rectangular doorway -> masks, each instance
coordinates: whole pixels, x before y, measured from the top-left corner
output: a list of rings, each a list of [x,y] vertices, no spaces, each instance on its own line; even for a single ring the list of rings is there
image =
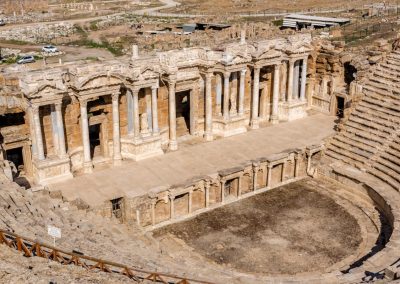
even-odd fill
[[[234,179],[227,180],[225,183],[224,190],[224,194],[225,198],[233,197],[237,197],[238,195],[238,185],[239,180],[238,178],[234,178]]]
[[[177,92],[176,95],[176,127],[177,135],[178,137],[187,135],[192,134],[191,124],[192,122],[191,107],[190,94],[190,90],[186,90],[188,91]]]
[[[94,124],[89,126],[89,136],[90,146],[91,158],[102,156],[103,152],[102,154],[101,140],[100,138],[101,136],[101,124]]]
[[[343,97],[337,96],[336,99],[337,99],[337,103],[336,114],[338,117],[339,118],[343,118],[344,116],[345,99]]]
[[[23,149],[22,147],[18,147],[12,149],[6,150],[6,159],[12,162],[15,166],[18,172],[18,174],[22,172],[24,172],[25,168],[23,156]]]

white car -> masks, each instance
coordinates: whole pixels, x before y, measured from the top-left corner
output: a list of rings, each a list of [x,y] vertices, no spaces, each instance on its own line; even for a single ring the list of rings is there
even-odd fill
[[[45,46],[42,49],[43,52],[50,53],[54,53],[58,52],[58,50],[55,46],[49,45]]]
[[[25,56],[21,58],[16,62],[19,64],[24,64],[31,63],[35,62],[35,58],[33,56],[29,55],[27,56]]]

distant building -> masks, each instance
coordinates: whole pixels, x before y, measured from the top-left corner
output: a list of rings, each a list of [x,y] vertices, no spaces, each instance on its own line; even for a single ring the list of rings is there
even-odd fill
[[[323,28],[327,27],[343,25],[349,23],[351,19],[343,18],[334,18],[314,16],[308,15],[295,14],[291,14],[286,16],[283,20],[282,28],[288,28],[299,29],[311,27],[314,28]]]

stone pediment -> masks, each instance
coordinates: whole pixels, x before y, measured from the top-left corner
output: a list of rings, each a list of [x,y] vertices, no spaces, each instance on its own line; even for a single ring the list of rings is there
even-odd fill
[[[100,74],[88,77],[82,80],[82,82],[78,86],[77,85],[78,89],[86,89],[97,88],[105,86],[109,86],[121,84],[124,82],[122,75],[108,74]]]
[[[29,98],[32,98],[53,99],[60,95],[62,96],[63,94],[67,92],[67,88],[62,84],[51,83],[47,83],[42,85],[32,92],[31,92],[25,95]]]
[[[256,55],[256,59],[269,59],[276,58],[281,56],[281,52],[277,50],[273,49],[268,50],[261,53],[257,56]]]

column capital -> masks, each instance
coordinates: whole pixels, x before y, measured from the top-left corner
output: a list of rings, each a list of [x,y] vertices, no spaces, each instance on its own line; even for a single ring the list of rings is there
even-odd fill
[[[203,73],[205,74],[206,79],[211,79],[214,74],[212,74],[214,73],[210,71],[210,72]]]
[[[246,74],[247,70],[247,69],[242,69],[240,72],[242,73],[240,74],[244,76]]]
[[[87,107],[87,104],[88,100],[86,99],[79,98],[79,102],[81,107]]]
[[[273,64],[274,68],[279,68],[282,64],[282,62],[277,63]]]
[[[61,101],[54,103],[54,104],[56,111],[61,111],[62,107],[62,101]]]
[[[152,85],[151,88],[153,90],[157,90],[159,87],[158,83],[157,85]]]
[[[289,58],[288,60],[289,64],[294,65],[294,63],[298,60],[294,58]]]
[[[133,95],[138,94],[140,90],[140,87],[131,87],[130,89]]]
[[[228,78],[229,80],[231,73],[230,71],[224,71],[223,74],[225,79]]]
[[[261,68],[261,66],[256,65],[255,64],[253,68],[254,70],[255,71],[260,72]]]
[[[121,93],[113,93],[112,95],[111,93],[112,101],[116,102],[114,101],[118,101],[120,94]]]
[[[36,113],[39,111],[39,107],[41,106],[34,104],[32,105],[31,106],[32,110],[35,114]]]

